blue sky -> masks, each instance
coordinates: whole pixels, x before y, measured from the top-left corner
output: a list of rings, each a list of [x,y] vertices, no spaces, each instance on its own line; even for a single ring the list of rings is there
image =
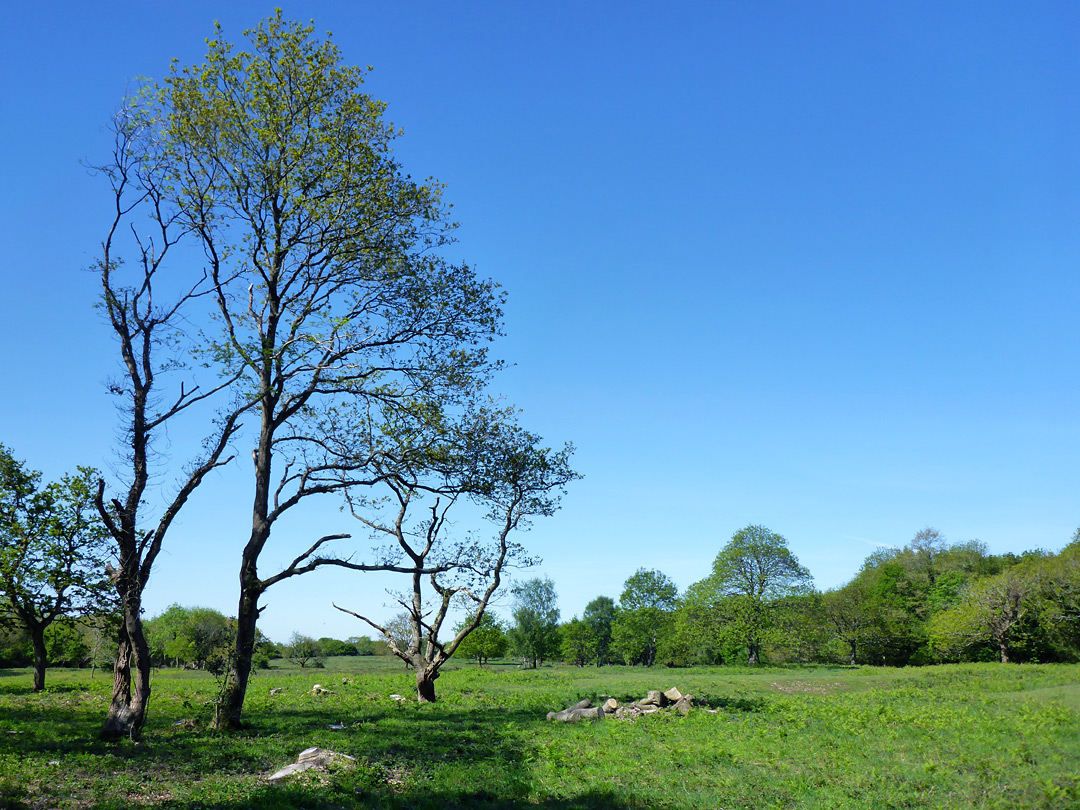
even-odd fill
[[[995,552],[1064,546],[1080,522],[1080,355],[1077,350],[1080,241],[1080,11],[1073,3],[634,3],[280,3],[286,15],[331,31],[346,60],[375,67],[366,87],[405,131],[396,153],[413,176],[438,176],[462,224],[456,252],[510,293],[501,356],[513,364],[495,386],[524,410],[524,422],[554,443],[573,440],[581,473],[558,516],[538,524],[527,539],[556,583],[564,616],[576,615],[597,594],[618,597],[623,581],[639,567],[661,569],[683,588],[705,575],[715,554],[738,528],[759,522],[784,535],[822,589],[846,582],[875,546],[902,545],[928,524],[954,540],[981,539]],[[96,312],[91,262],[109,216],[107,188],[80,164],[106,156],[105,124],[137,76],[163,77],[171,60],[200,61],[216,18],[234,42],[275,4],[144,2],[17,4],[5,9],[0,45],[5,293],[0,299],[5,372],[0,408],[0,441],[52,478],[77,464],[109,466],[118,422],[101,384],[114,370],[115,352]],[[148,613],[178,601],[235,612],[236,574],[250,500],[239,470],[210,481],[171,536],[148,590]],[[294,630],[345,637],[360,630],[328,601],[385,616],[389,580],[317,573],[271,590],[261,626],[279,640]],[[276,534],[264,570],[292,557],[309,527],[297,524]],[[311,525],[349,528],[329,502],[305,516]],[[184,435],[171,445],[175,464],[184,460]]]

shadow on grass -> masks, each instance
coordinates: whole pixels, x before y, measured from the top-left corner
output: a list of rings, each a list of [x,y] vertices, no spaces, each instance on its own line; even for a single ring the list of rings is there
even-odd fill
[[[517,810],[527,808],[539,810],[629,810],[642,807],[637,803],[631,804],[607,792],[588,792],[566,798],[535,799],[499,797],[482,792],[454,794],[432,792],[401,795],[358,791],[348,796],[337,795],[322,797],[308,790],[287,788],[268,789],[245,799],[219,801],[202,799],[189,801],[140,802],[138,806],[147,810],[248,810],[255,807],[261,810],[292,810],[303,807],[307,810],[343,810],[347,808],[363,808],[367,810]],[[39,805],[24,803],[21,797],[8,798],[0,791],[0,810],[32,810]],[[127,810],[131,806],[123,801],[108,801],[103,803],[79,805],[87,810]]]
[[[751,712],[763,711],[769,703],[764,698],[756,697],[736,697],[732,698],[720,697],[711,697],[707,698],[700,698],[695,701],[703,704],[712,709],[728,711]]]
[[[529,750],[539,720],[532,710],[455,709],[438,713],[410,707],[370,707],[358,724],[334,731],[327,726],[327,712],[284,708],[256,716],[247,728],[227,735],[203,729],[153,732],[143,744],[107,744],[96,741],[28,739],[20,743],[0,739],[0,753],[16,753],[23,744],[40,759],[79,762],[91,770],[66,785],[56,784],[30,796],[21,785],[0,782],[0,809],[22,810],[47,806],[48,799],[89,810],[119,810],[135,806],[156,810],[224,810],[305,808],[309,810],[455,808],[502,810],[527,807],[554,810],[604,808],[623,810],[632,806],[609,791],[591,791],[568,797],[534,797]],[[306,744],[354,756],[355,766],[326,773],[310,773],[283,784],[269,785],[262,777],[292,761]],[[99,781],[101,772],[113,773],[107,785]]]

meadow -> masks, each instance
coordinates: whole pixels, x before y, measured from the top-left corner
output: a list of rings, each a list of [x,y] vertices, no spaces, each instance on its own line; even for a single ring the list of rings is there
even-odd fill
[[[545,667],[531,672],[504,664],[449,667],[438,681],[438,703],[415,704],[410,674],[391,658],[330,658],[325,669],[276,668],[258,673],[249,692],[244,731],[221,735],[206,728],[217,683],[205,672],[156,671],[144,741],[107,744],[95,739],[109,697],[110,673],[51,669],[44,693],[32,693],[30,670],[0,670],[0,808],[124,808],[309,808],[635,808],[1080,808],[1080,666],[975,664],[911,668],[774,667],[669,669]],[[585,698],[627,701],[673,685],[696,696],[702,705],[685,718],[675,715],[568,725],[546,722],[545,714]],[[264,778],[312,745],[354,756],[356,763],[270,785]],[[334,694],[311,695],[315,682]]]

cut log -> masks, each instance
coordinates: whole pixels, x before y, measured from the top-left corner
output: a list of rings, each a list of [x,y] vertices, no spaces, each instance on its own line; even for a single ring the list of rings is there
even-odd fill
[[[685,696],[675,687],[673,687],[663,693],[664,697],[671,703],[677,703]]]
[[[582,708],[573,707],[559,712],[550,712],[547,716],[548,721],[573,723],[580,722],[584,720],[604,720],[604,712],[602,707],[588,708]]]

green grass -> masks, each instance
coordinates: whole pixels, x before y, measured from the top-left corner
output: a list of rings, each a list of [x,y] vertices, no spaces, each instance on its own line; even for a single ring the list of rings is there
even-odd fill
[[[440,701],[430,706],[390,700],[392,692],[412,697],[411,675],[389,658],[332,659],[324,670],[279,667],[254,677],[246,710],[248,728],[225,736],[206,729],[215,682],[203,673],[163,670],[154,676],[150,716],[143,743],[102,744],[95,737],[107,705],[110,677],[75,671],[50,671],[46,693],[32,694],[28,670],[0,671],[0,807],[27,808],[388,808],[804,808],[1080,808],[1080,666],[961,665],[918,669],[840,668],[579,669],[559,667],[526,672],[509,665],[451,668],[438,682]],[[692,693],[716,711],[576,725],[547,723],[544,714],[584,698],[629,700],[670,685]],[[313,744],[354,756],[357,765],[270,786],[263,778]],[[318,698],[308,692],[316,682],[336,693]],[[202,721],[194,730],[173,724],[189,717]]]

